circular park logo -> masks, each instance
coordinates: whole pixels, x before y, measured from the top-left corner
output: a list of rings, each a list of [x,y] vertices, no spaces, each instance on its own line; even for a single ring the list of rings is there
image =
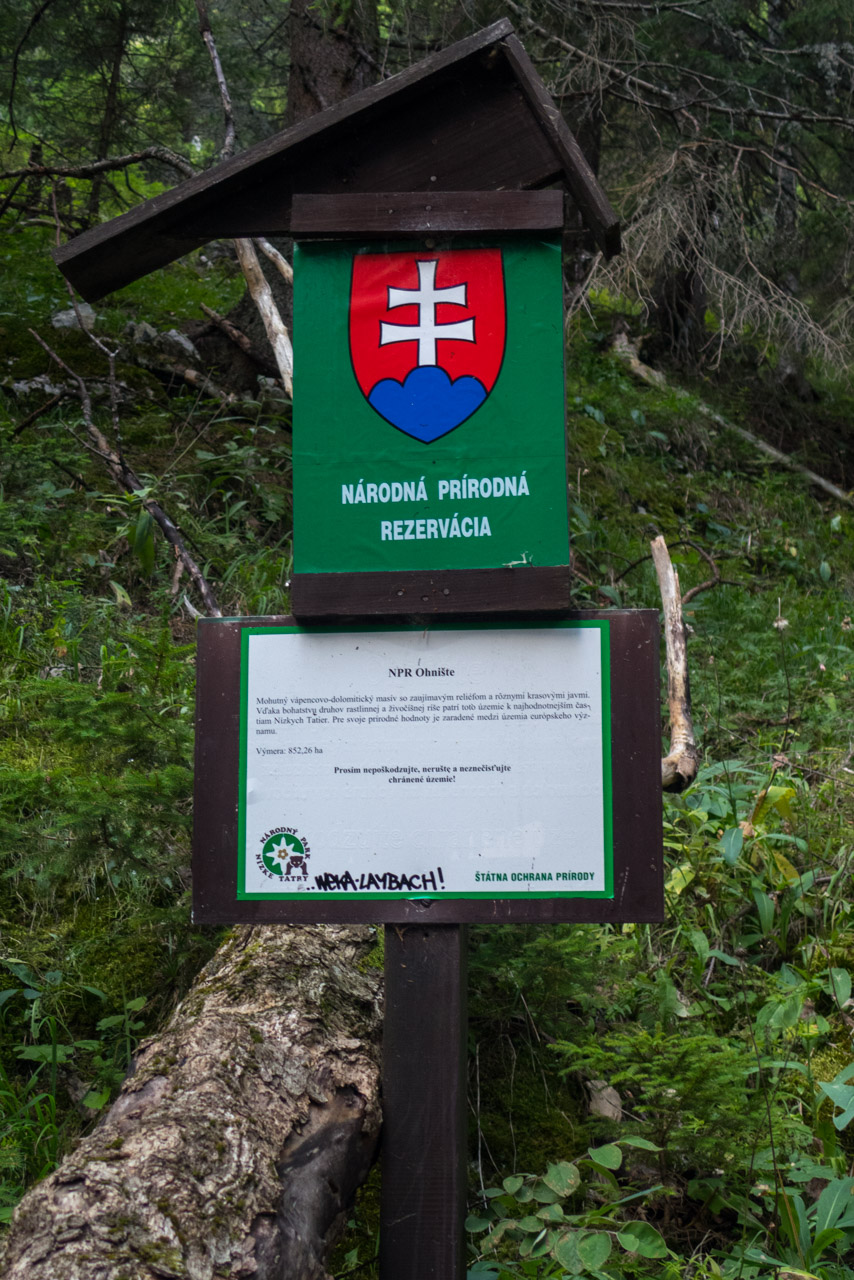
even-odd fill
[[[284,881],[305,881],[309,878],[307,864],[310,854],[310,849],[306,840],[293,829],[281,827],[266,833],[262,838],[262,846],[256,857],[257,866],[268,879]]]

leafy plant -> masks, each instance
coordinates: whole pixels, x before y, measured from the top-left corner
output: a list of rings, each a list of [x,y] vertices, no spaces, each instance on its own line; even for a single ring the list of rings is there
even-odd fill
[[[656,1151],[654,1144],[634,1135],[589,1150],[584,1158],[550,1164],[543,1176],[515,1174],[504,1179],[501,1186],[484,1190],[485,1208],[467,1218],[466,1229],[474,1235],[483,1235],[477,1246],[481,1254],[471,1274],[519,1277],[527,1261],[545,1262],[547,1270],[535,1274],[567,1274],[603,1279],[603,1268],[614,1253],[618,1266],[620,1256],[657,1261],[672,1256],[658,1229],[646,1220],[628,1218],[626,1206],[652,1194],[661,1188],[622,1196],[614,1172],[622,1166],[624,1146]],[[482,1255],[496,1254],[494,1261]]]
[[[554,1049],[570,1064],[564,1069],[579,1071],[588,1079],[606,1079],[624,1099],[632,1121],[659,1154],[660,1176],[675,1173],[694,1176],[725,1168],[730,1186],[749,1181],[757,1148],[776,1137],[780,1142],[785,1119],[776,1102],[769,1103],[762,1089],[756,1087],[756,1057],[747,1045],[692,1029],[673,1033],[634,1025],[577,1046],[559,1042]],[[777,1133],[768,1134],[769,1117]]]
[[[767,1209],[773,1216],[771,1233],[777,1238],[767,1247],[754,1244],[734,1252],[734,1257],[777,1267],[800,1268],[822,1280],[852,1280],[854,1271],[846,1262],[854,1248],[854,1178],[847,1177],[828,1180],[814,1204],[807,1207],[797,1187],[783,1186],[774,1194],[766,1187],[764,1197]]]
[[[817,1081],[818,1088],[828,1097],[841,1114],[834,1115],[833,1124],[839,1130],[845,1129],[854,1119],[854,1085],[848,1082],[854,1079],[854,1062],[845,1067],[836,1075],[832,1081]],[[850,991],[850,976],[846,971],[845,976],[848,980],[848,986]]]

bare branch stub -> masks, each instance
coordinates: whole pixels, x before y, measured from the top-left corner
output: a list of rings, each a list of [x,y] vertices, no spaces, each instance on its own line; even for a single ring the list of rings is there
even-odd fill
[[[201,304],[201,309],[204,313],[234,344],[269,376],[279,377],[279,368],[266,354],[255,347],[247,335],[227,318],[205,304]]]
[[[281,253],[264,237],[259,236],[254,238],[257,246],[262,252],[275,266],[287,284],[293,284],[293,269]]]
[[[668,697],[671,733],[670,751],[662,761],[662,787],[666,790],[682,791],[696,778],[700,758],[695,742],[691,705],[686,640],[678,575],[673,567],[664,538],[659,535],[650,545],[660,587],[664,617]]]
[[[248,239],[236,239],[234,243],[238,258],[252,298],[261,316],[269,342],[273,350],[281,379],[287,395],[293,397],[293,349],[287,328],[283,322],[268,282],[265,277],[252,241]]]

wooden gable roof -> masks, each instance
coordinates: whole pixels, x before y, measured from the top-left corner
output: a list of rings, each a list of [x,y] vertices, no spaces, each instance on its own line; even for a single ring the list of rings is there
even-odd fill
[[[54,253],[58,266],[82,295],[91,302],[214,239],[239,236],[288,234],[294,193],[395,192],[527,189],[563,182],[600,248],[608,257],[620,251],[619,221],[573,136],[507,20],[502,20],[457,44],[141,204],[120,217],[80,234]]]

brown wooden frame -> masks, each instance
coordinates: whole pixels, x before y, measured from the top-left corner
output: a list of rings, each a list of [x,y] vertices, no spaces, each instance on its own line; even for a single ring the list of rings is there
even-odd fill
[[[663,862],[661,808],[659,692],[659,618],[656,610],[570,612],[568,619],[607,619],[611,625],[611,727],[613,796],[614,898],[375,900],[335,901],[237,900],[237,836],[239,773],[240,670],[241,630],[251,627],[294,625],[293,617],[202,620],[199,624],[193,867],[194,921],[208,924],[358,922],[434,925],[466,923],[593,921],[654,921],[663,919]]]
[[[531,566],[446,570],[377,571],[353,573],[294,573],[291,580],[291,607],[300,622],[351,623],[355,621],[378,621],[414,615],[471,618],[500,614],[542,618],[564,616],[571,607],[571,574],[569,566]]]

